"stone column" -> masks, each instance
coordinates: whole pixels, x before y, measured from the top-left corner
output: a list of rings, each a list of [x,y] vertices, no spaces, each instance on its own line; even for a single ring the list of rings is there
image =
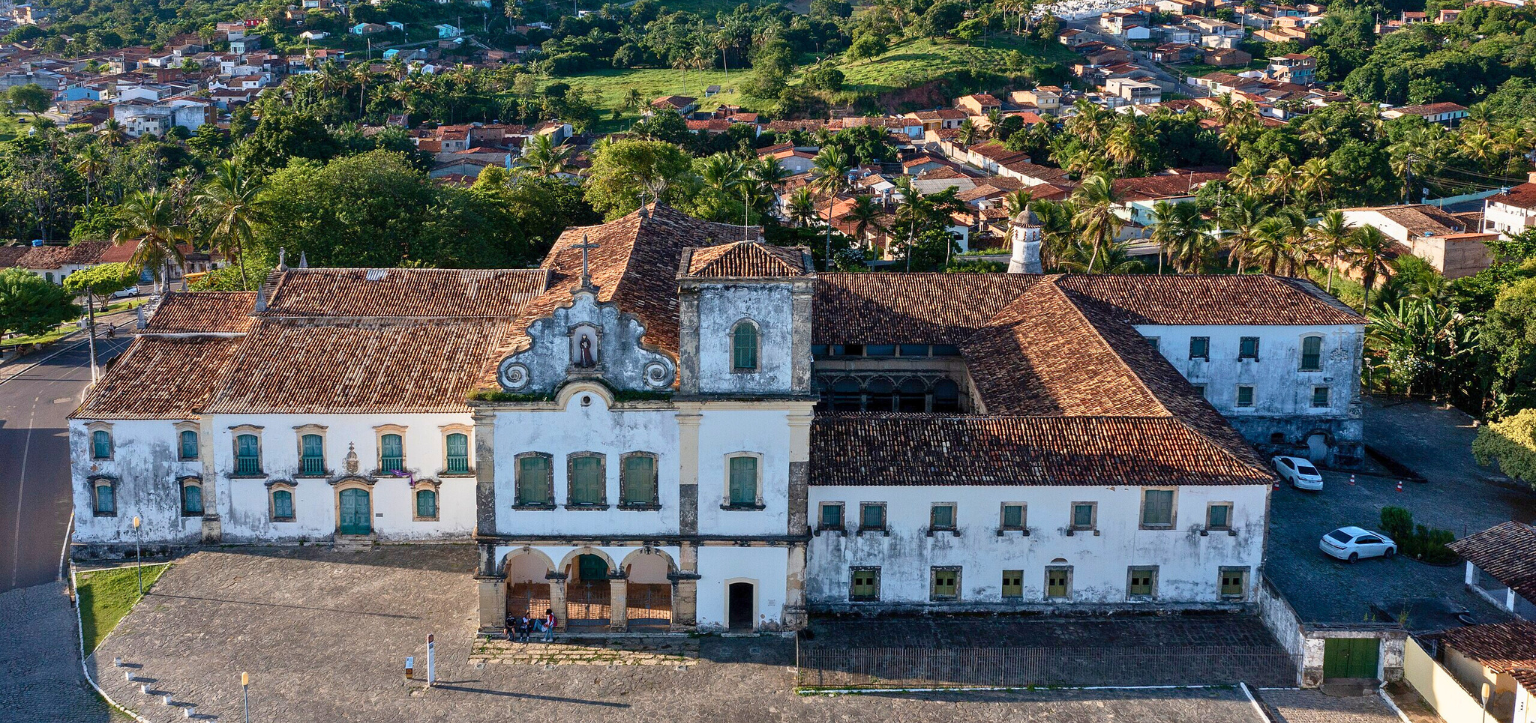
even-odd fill
[[[695,405],[688,409],[677,413],[680,437],[679,444],[680,471],[679,482],[679,532],[683,535],[698,535],[698,511],[699,499],[698,488],[699,466],[699,433],[702,416]],[[686,557],[688,545],[682,546]]]
[[[218,471],[215,457],[214,430],[211,415],[205,415],[199,420],[198,439],[198,451],[201,467],[202,498],[204,506],[204,513],[201,525],[201,543],[205,545],[219,544],[222,540],[221,510],[232,510],[232,496],[223,490],[223,485],[218,485]]]
[[[476,575],[474,579],[477,583],[479,603],[479,633],[484,634],[498,633],[503,635],[506,631],[505,621],[506,615],[506,577],[498,575],[486,576]]]
[[[562,574],[559,578],[549,578],[549,587],[550,604],[556,618],[556,630],[563,632],[567,630],[567,606],[565,585],[566,579]]]
[[[490,409],[475,409],[473,416],[475,424],[475,459],[477,522],[476,529],[477,534],[493,535],[497,534],[497,503],[495,489],[494,435],[495,415]]]
[[[805,588],[807,549],[805,543],[793,543],[788,550],[786,592],[783,610],[783,624],[787,629],[798,630],[805,628],[809,622],[806,607]]]
[[[787,533],[792,536],[801,536],[809,534],[808,519],[808,473],[809,469],[811,413],[807,410],[805,414],[791,414],[786,417],[790,433],[790,463],[788,491],[788,526]]]
[[[684,542],[680,547],[679,571],[675,577],[672,598],[672,618],[671,631],[676,632],[690,632],[697,628],[697,583],[699,576],[697,569],[697,544]]]
[[[610,587],[610,632],[617,633],[627,632],[627,581],[623,579],[612,579],[609,581]]]

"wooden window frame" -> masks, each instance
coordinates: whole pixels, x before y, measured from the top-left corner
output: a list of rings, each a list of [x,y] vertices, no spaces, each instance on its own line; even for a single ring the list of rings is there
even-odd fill
[[[888,508],[886,502],[859,502],[859,508],[858,533],[862,534],[866,532],[878,532],[889,535],[889,527]],[[865,511],[866,507],[877,507],[881,509],[881,525],[878,527],[872,527],[866,526],[865,521],[866,520]]]
[[[319,479],[330,476],[330,471],[327,461],[327,427],[323,425],[312,424],[295,427],[295,439],[298,455],[298,467],[295,477]],[[304,438],[311,435],[318,436],[320,440],[320,465],[321,469],[319,474],[307,474],[304,468]]]
[[[726,454],[724,460],[723,495],[721,510],[740,511],[760,511],[765,509],[764,496],[764,456],[761,452],[739,451]],[[750,505],[738,505],[732,503],[731,494],[731,472],[732,460],[739,458],[750,458],[755,460],[755,503]]]
[[[1190,336],[1188,360],[1210,360],[1210,336]],[[1203,342],[1204,348],[1202,353],[1196,354],[1196,341]]]
[[[1242,336],[1239,340],[1238,361],[1248,360],[1259,361],[1260,357],[1260,337],[1254,336]],[[1253,345],[1253,353],[1250,355],[1244,353],[1244,345],[1251,340]]]
[[[1324,354],[1323,350],[1324,340],[1322,334],[1308,334],[1301,337],[1299,350],[1298,371],[1303,372],[1321,372],[1323,368]],[[1315,366],[1308,366],[1307,361],[1306,345],[1308,341],[1316,339],[1318,347]]]
[[[1095,501],[1072,501],[1069,507],[1069,515],[1068,536],[1076,532],[1086,532],[1091,531],[1096,535],[1100,533],[1097,527],[1097,511],[1098,503]],[[1091,518],[1090,525],[1086,527],[1081,526],[1077,524],[1076,517],[1077,508],[1083,505],[1087,505],[1091,507]]]
[[[513,459],[514,485],[513,493],[514,499],[513,509],[528,510],[550,510],[555,508],[553,454],[541,452],[524,452],[515,455]],[[523,458],[540,458],[545,460],[547,472],[543,484],[545,498],[544,502],[528,502],[523,497],[522,462]]]
[[[1026,536],[1028,532],[1028,504],[1023,502],[1005,502],[1000,503],[999,512],[999,522],[998,533],[1000,537],[1004,532],[1014,531],[1023,532]],[[1008,507],[1020,507],[1020,524],[1016,526],[1008,525],[1006,521]]]
[[[1044,578],[1045,584],[1042,592],[1043,600],[1048,602],[1055,601],[1071,601],[1073,593],[1073,579],[1074,575],[1073,566],[1056,564],[1045,566]],[[1065,572],[1064,595],[1052,597],[1050,590],[1050,578],[1052,572]]]
[[[115,459],[115,453],[116,443],[113,425],[105,422],[92,422],[86,426],[88,446],[90,459],[94,461],[110,461]],[[107,456],[98,456],[95,441],[97,432],[105,432],[107,436]]]
[[[1023,586],[1024,572],[1021,568],[1013,570],[1002,570],[1001,575],[1000,599],[1005,601],[1014,600],[1022,600],[1024,596],[1024,584]],[[1010,575],[1017,575],[1018,583],[1018,589],[1016,594],[1010,594],[1008,588],[1008,579]]]
[[[200,477],[192,476],[182,476],[177,481],[179,516],[184,518],[191,517],[196,517],[200,518],[206,515],[207,501],[203,496],[204,485]],[[188,513],[186,501],[186,489],[195,486],[198,490],[200,511],[196,513]]]
[[[1126,592],[1127,600],[1134,601],[1149,601],[1157,599],[1157,592],[1159,572],[1159,566],[1153,565],[1140,565],[1127,567],[1127,579]],[[1138,572],[1148,573],[1150,577],[1147,593],[1133,593],[1133,581]]]
[[[94,517],[117,517],[119,505],[117,495],[118,480],[109,476],[98,475],[90,478],[92,498],[92,511]],[[100,487],[108,487],[111,492],[112,508],[111,512],[102,512],[99,508],[99,491]]]
[[[440,441],[443,464],[439,477],[472,477],[476,475],[475,468],[474,439],[473,426],[466,424],[449,424],[440,427]],[[462,471],[450,471],[449,437],[454,434],[464,434],[466,444],[466,469]]]
[[[400,466],[398,471],[410,471],[410,459],[407,453],[407,427],[403,425],[393,424],[374,426],[376,448],[375,461],[375,472],[373,476],[378,477],[394,476],[394,471],[386,471],[384,464],[384,450],[383,441],[386,435],[397,435],[400,439]]]
[[[296,484],[286,481],[276,481],[267,484],[268,490],[269,512],[269,521],[276,523],[288,523],[295,522],[297,518]],[[290,504],[293,515],[288,517],[279,517],[277,513],[276,496],[277,492],[287,492],[290,496]]]
[[[646,451],[636,451],[621,454],[619,469],[619,509],[624,510],[648,511],[661,509],[659,494],[659,454]],[[625,473],[627,461],[633,458],[647,458],[652,461],[650,480],[646,483],[649,489],[650,502],[642,503],[634,503],[625,499]]]
[[[1207,504],[1206,521],[1206,525],[1205,529],[1208,531],[1233,531],[1233,514],[1235,506],[1231,501],[1214,501]],[[1211,523],[1211,511],[1218,507],[1224,507],[1227,509],[1226,516],[1226,525],[1216,526]]]
[[[1313,387],[1309,408],[1314,409],[1327,409],[1331,408],[1331,387],[1326,385],[1318,385]],[[1319,392],[1322,392],[1322,404],[1319,404]]]
[[[848,597],[850,602],[879,602],[881,597],[881,568],[877,566],[851,566],[850,571],[849,587]],[[866,572],[873,573],[873,593],[869,595],[854,595],[855,588],[854,583],[855,577],[858,572]]]
[[[431,522],[440,521],[442,504],[441,491],[440,485],[434,480],[419,480],[410,490],[410,501],[413,521],[420,522]],[[434,495],[434,515],[426,517],[420,515],[417,496],[424,491],[431,491]]]
[[[843,501],[836,502],[819,502],[817,508],[816,526],[815,530],[818,534],[823,531],[846,532],[847,527],[846,512],[846,505]],[[824,525],[826,508],[835,508],[839,510],[838,515],[839,523],[836,527]]]
[[[177,456],[178,461],[185,462],[197,461],[202,458],[201,447],[202,437],[201,430],[197,422],[191,421],[183,421],[174,424]],[[194,436],[194,456],[186,456],[183,441],[183,436],[190,431]]]
[[[948,532],[955,533],[957,537],[959,530],[958,519],[958,505],[954,502],[934,502],[930,504],[930,519],[927,534],[931,537],[937,532]],[[950,524],[946,526],[937,526],[935,523],[935,514],[940,507],[946,507],[950,508]]]
[[[607,492],[607,472],[606,455],[600,452],[588,451],[572,452],[567,455],[567,500],[564,509],[571,510],[605,510],[609,508]],[[576,503],[574,494],[576,481],[575,468],[577,459],[597,459],[599,463],[600,493],[598,501],[594,503]]]
[[[263,427],[255,425],[240,425],[230,428],[234,467],[229,477],[234,478],[254,479],[267,477],[265,469],[264,440]],[[256,441],[256,471],[252,473],[239,473],[240,466],[239,441],[241,437],[247,435],[254,436]]]
[[[1246,566],[1223,566],[1218,569],[1218,595],[1222,601],[1243,601],[1247,599],[1248,592],[1250,568]],[[1241,591],[1237,593],[1227,593],[1222,590],[1222,578],[1230,573],[1239,573],[1242,577]]]
[[[954,565],[944,565],[940,566],[930,566],[930,602],[957,602],[961,600],[962,586],[962,567]],[[949,595],[940,595],[938,591],[938,577],[940,573],[950,573],[954,573],[953,594]]]
[[[1234,404],[1234,408],[1249,409],[1256,407],[1256,398],[1257,394],[1256,385],[1248,384],[1240,384],[1235,386]],[[1246,404],[1242,402],[1242,389],[1249,389],[1249,399]]]
[[[1142,487],[1141,492],[1141,501],[1138,517],[1138,528],[1142,530],[1172,530],[1176,528],[1178,515],[1178,487]],[[1168,523],[1150,523],[1146,521],[1147,507],[1147,501],[1149,494],[1155,492],[1166,492],[1171,493]]]
[[[761,327],[756,321],[750,318],[743,318],[732,324],[730,332],[730,343],[731,373],[736,374],[754,374],[760,372],[762,347],[761,338]],[[738,366],[737,362],[736,335],[743,325],[747,325],[752,331],[753,340],[752,367],[747,367]]]

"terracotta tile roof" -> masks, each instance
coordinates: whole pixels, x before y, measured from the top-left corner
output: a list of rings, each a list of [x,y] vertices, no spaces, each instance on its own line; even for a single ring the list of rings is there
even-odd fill
[[[1216,324],[1270,325],[1356,325],[1365,323],[1361,316],[1329,297],[1310,282],[1263,275],[1071,275],[1060,278],[1060,285],[1107,303],[1118,320],[1135,325],[1193,325]]]
[[[801,247],[789,248],[773,246],[756,242],[739,242],[730,244],[684,251],[679,275],[700,278],[747,278],[803,276],[810,272],[808,251]]]
[[[1528,600],[1536,602],[1536,529],[1516,521],[1509,521],[1446,545],[1464,559],[1509,587]]]
[[[59,269],[66,265],[87,265],[96,263],[102,254],[111,244],[107,242],[82,242],[68,246],[40,246],[30,247],[17,261],[15,265],[26,269]]]
[[[1407,115],[1427,116],[1468,110],[1467,107],[1451,102],[1440,102],[1431,104],[1407,106],[1389,109],[1389,111]]]
[[[1436,636],[1445,644],[1473,660],[1498,672],[1508,672],[1514,669],[1536,667],[1536,622],[1518,620],[1504,623],[1476,625],[1446,630]]]
[[[1113,196],[1121,202],[1190,195],[1194,195],[1202,185],[1210,181],[1227,179],[1228,173],[1193,173],[1189,174],[1117,179],[1112,182]]]
[[[17,261],[29,251],[31,247],[25,246],[0,246],[0,268],[10,268],[17,266]]]
[[[93,388],[85,401],[71,416],[82,419],[166,419],[189,418],[201,412],[217,386],[217,381],[243,342],[240,338],[218,337],[186,337],[170,338],[145,336],[134,340],[128,349]]]
[[[252,325],[252,315],[257,292],[231,292],[205,291],[186,293],[171,293],[166,296],[146,325],[145,333],[247,333]]]
[[[239,353],[228,365],[217,393],[207,407],[208,413],[345,413],[464,412],[480,372],[512,327],[507,320],[469,319],[395,322],[356,322],[345,325],[313,325],[304,320],[260,320],[246,337]]]
[[[1261,467],[1254,468],[1172,418],[965,416],[860,413],[817,415],[811,435],[810,482],[815,485],[863,486],[884,485],[1204,485],[1267,484],[1271,478]]]
[[[1486,201],[1490,204],[1498,203],[1524,209],[1536,209],[1536,183],[1525,183],[1511,188],[1509,191],[1489,197]]]
[[[524,305],[544,291],[547,284],[547,274],[542,270],[522,269],[476,270],[426,269],[291,268],[285,271],[274,271],[265,284],[267,299],[264,316],[335,316],[348,317],[509,318],[517,315]]]
[[[870,273],[820,273],[813,305],[813,344],[873,344],[892,343],[961,344],[1022,293],[1045,277],[1016,274]]]

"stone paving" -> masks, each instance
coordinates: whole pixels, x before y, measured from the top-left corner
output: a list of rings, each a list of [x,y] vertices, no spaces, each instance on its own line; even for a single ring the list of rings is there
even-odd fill
[[[1392,505],[1407,508],[1419,523],[1451,530],[1458,537],[1512,519],[1529,522],[1536,518],[1536,495],[1497,482],[1495,474],[1476,465],[1470,454],[1471,420],[1462,413],[1419,402],[1385,404],[1372,400],[1366,405],[1366,441],[1426,478],[1428,482],[1404,482],[1402,492],[1397,491],[1397,478],[1373,464],[1350,485],[1348,473],[1324,470],[1325,489],[1320,492],[1301,491],[1286,485],[1272,495],[1266,573],[1305,622],[1360,622],[1376,608],[1395,618],[1407,608],[1409,629],[1420,631],[1462,625],[1449,611],[1467,608],[1479,623],[1505,620],[1505,615],[1463,587],[1463,566],[1435,567],[1400,556],[1394,559],[1369,559],[1350,565],[1322,554],[1317,547],[1323,534],[1346,524],[1379,529],[1381,507]]]
[[[467,661],[472,665],[481,663],[519,665],[598,665],[609,666],[632,665],[660,665],[681,666],[697,663],[699,656],[699,641],[695,638],[670,636],[655,638],[630,638],[598,639],[551,643],[535,642],[522,643],[503,640],[476,640]]]
[[[87,723],[111,720],[108,707],[88,686],[79,665],[77,624],[74,610],[67,599],[64,582],[54,582],[0,593],[0,670],[0,721],[22,723],[34,721],[65,721]]]
[[[1356,697],[1329,697],[1316,690],[1259,690],[1259,697],[1275,715],[1277,723],[1401,723],[1401,720],[1379,695],[1374,694]]]

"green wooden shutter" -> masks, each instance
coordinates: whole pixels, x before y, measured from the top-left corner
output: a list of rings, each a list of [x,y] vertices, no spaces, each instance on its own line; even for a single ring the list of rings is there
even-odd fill
[[[758,346],[757,329],[751,323],[743,321],[737,324],[733,333],[733,369],[745,371],[758,369]]]
[[[419,490],[416,494],[416,516],[420,518],[437,518],[437,497],[435,491],[431,490]]]
[[[198,439],[196,431],[185,430],[180,433],[180,457],[183,459],[196,459],[198,456]]]
[[[454,474],[463,474],[469,471],[467,435],[460,433],[448,434],[446,439],[447,455],[447,472]]]
[[[656,471],[654,458],[642,455],[625,457],[621,472],[621,497],[624,505],[656,505],[655,486]]]
[[[93,446],[93,457],[99,459],[106,459],[111,457],[112,448],[111,437],[109,432],[102,430],[97,430],[92,434]]]
[[[577,457],[572,460],[572,470],[573,478],[571,488],[572,504],[583,505],[602,505],[604,488],[602,458],[590,457]]]
[[[203,515],[203,506],[201,496],[201,486],[185,484],[182,486],[183,508],[183,514],[189,516]]]
[[[757,502],[757,482],[758,474],[757,459],[752,457],[735,457],[730,460],[730,506],[755,506]]]

